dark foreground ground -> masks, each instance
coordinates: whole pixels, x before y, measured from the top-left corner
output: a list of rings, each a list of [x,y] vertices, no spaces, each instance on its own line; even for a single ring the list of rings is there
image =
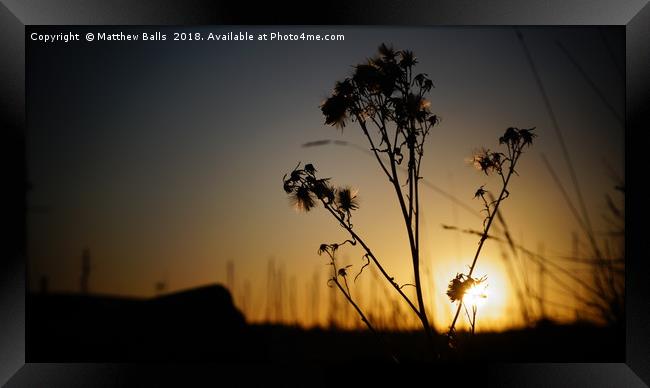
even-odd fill
[[[27,302],[27,328],[26,341],[28,362],[193,362],[197,361],[299,363],[391,361],[385,349],[373,335],[365,331],[309,330],[294,327],[267,325],[247,325],[242,314],[233,307],[229,292],[221,286],[208,286],[148,300],[142,300],[61,294],[29,295]],[[556,325],[548,323],[535,328],[497,333],[480,333],[471,338],[461,333],[457,352],[442,354],[445,359],[465,361],[515,362],[625,362],[625,338],[622,330],[584,325]],[[384,333],[385,341],[402,362],[427,360],[429,356],[423,334],[416,332]],[[436,340],[440,349],[444,349],[445,338],[439,335]]]

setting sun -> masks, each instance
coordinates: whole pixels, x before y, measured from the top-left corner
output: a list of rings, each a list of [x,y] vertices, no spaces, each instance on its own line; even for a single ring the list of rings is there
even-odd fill
[[[487,301],[488,295],[487,290],[489,286],[485,283],[479,283],[469,288],[466,292],[463,298],[463,302],[467,305],[479,307],[484,305]]]

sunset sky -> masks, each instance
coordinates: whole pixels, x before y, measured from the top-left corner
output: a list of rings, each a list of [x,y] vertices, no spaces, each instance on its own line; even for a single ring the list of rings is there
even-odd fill
[[[342,131],[325,125],[318,105],[330,94],[335,82],[352,73],[352,66],[375,54],[380,43],[414,51],[419,61],[417,71],[427,73],[436,86],[429,94],[432,109],[442,120],[430,136],[423,160],[422,177],[475,210],[471,212],[422,185],[422,229],[425,293],[438,329],[447,326],[454,312],[444,290],[454,274],[468,270],[479,237],[442,229],[442,224],[481,229],[480,202],[471,198],[480,185],[497,190],[499,181],[472,168],[467,160],[481,145],[495,150],[506,127],[537,128],[538,139],[522,159],[502,209],[514,238],[531,250],[557,256],[573,254],[573,233],[581,233],[540,155],[545,154],[573,198],[570,179],[549,114],[514,28],[293,27],[289,28],[229,27],[186,29],[162,28],[156,30],[215,31],[344,33],[346,41],[332,42],[83,42],[48,46],[33,42],[28,43],[28,122],[27,145],[28,178],[33,187],[28,197],[28,253],[31,287],[37,291],[40,277],[47,276],[50,291],[78,292],[82,250],[87,246],[92,253],[91,293],[146,297],[155,295],[154,283],[166,280],[169,292],[211,283],[226,283],[227,261],[234,262],[235,300],[240,304],[250,287],[246,313],[249,320],[258,321],[266,317],[269,260],[284,273],[287,300],[295,297],[294,317],[306,325],[314,323],[310,309],[314,286],[319,288],[318,323],[325,324],[328,305],[327,260],[316,253],[320,243],[345,240],[346,234],[320,207],[305,215],[292,208],[282,188],[282,177],[300,162],[311,163],[334,183],[358,188],[361,207],[354,215],[354,225],[400,283],[412,282],[408,244],[393,192],[374,159],[354,146],[301,147],[306,142],[330,139],[366,147],[365,137],[353,122]],[[624,117],[624,30],[620,28],[569,28],[521,28],[562,130],[596,231],[607,230],[605,193],[620,201],[613,175],[624,176],[624,127],[617,117]],[[479,330],[498,329],[521,324],[499,245],[489,240],[474,273],[488,276],[488,299],[479,312]],[[371,306],[379,294],[369,271],[355,285],[363,305]],[[341,258],[356,273],[363,263],[360,249],[344,249]],[[568,307],[575,303],[548,280],[547,298]],[[562,319],[574,318],[572,309],[547,305],[549,315]],[[531,287],[538,285],[537,269],[531,265],[526,276]],[[580,66],[579,70],[555,42],[560,42]],[[583,251],[587,240],[580,234]]]

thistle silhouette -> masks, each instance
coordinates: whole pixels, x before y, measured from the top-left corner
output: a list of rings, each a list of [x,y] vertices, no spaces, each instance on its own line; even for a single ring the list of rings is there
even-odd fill
[[[328,254],[334,267],[335,261],[334,252],[344,244],[361,245],[365,252],[362,258],[364,264],[355,279],[359,276],[365,267],[374,264],[384,278],[407,304],[420,321],[428,339],[430,347],[434,351],[433,330],[426,312],[420,275],[420,205],[419,184],[421,179],[420,170],[425,141],[431,129],[440,122],[439,117],[430,112],[430,103],[425,97],[434,86],[427,74],[413,72],[418,60],[412,52],[407,50],[396,50],[382,43],[376,56],[363,63],[356,65],[353,74],[341,81],[336,82],[331,96],[324,101],[320,107],[325,119],[325,123],[343,130],[349,122],[356,122],[367,140],[370,149],[396,195],[409,243],[416,298],[415,302],[403,292],[402,288],[382,265],[378,258],[353,227],[351,221],[352,213],[360,208],[355,192],[347,187],[333,188],[329,182],[329,178],[318,178],[313,164],[306,164],[301,170],[298,166],[283,179],[284,188],[294,206],[307,212],[320,203],[348,233],[350,238],[341,244],[322,244],[318,252]],[[339,287],[370,329],[370,324],[351,298],[345,287]],[[341,273],[335,272],[329,282],[339,285],[339,277],[347,281],[347,268]],[[404,163],[407,171],[403,176],[397,172]]]

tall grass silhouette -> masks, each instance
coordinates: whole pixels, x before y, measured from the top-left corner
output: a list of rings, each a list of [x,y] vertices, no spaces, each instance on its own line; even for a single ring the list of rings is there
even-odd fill
[[[538,255],[528,255],[531,259],[549,266],[564,274],[569,281],[576,284],[586,293],[586,297],[576,292],[576,287],[572,287],[556,277],[556,282],[561,285],[582,304],[583,309],[596,316],[611,326],[621,326],[624,318],[624,244],[625,227],[624,205],[617,205],[608,194],[604,194],[608,213],[604,217],[610,228],[604,235],[598,236],[591,221],[591,216],[587,208],[577,173],[562,130],[541,77],[522,32],[515,28],[516,34],[529,65],[561,149],[566,170],[570,177],[570,181],[576,200],[572,199],[547,157],[542,155],[543,162],[577,223],[583,236],[587,241],[587,257],[578,257],[578,251],[571,258],[562,258],[560,263],[551,261],[546,257]],[[622,118],[608,101],[597,86],[567,49],[558,40],[556,44],[607,108],[614,118],[624,127]],[[580,263],[588,266],[592,279],[590,284],[575,273],[563,267],[568,263]],[[625,194],[625,184],[623,179],[615,177],[615,189],[621,194]]]

